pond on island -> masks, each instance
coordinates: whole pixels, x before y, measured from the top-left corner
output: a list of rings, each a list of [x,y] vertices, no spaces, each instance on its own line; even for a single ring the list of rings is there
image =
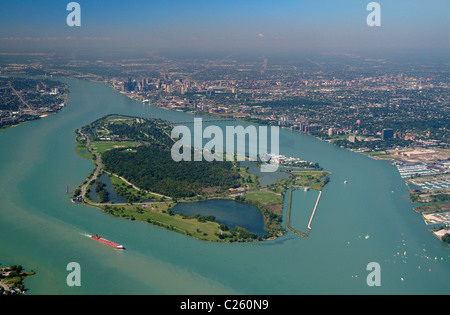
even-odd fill
[[[262,188],[264,188],[268,186],[269,185],[274,184],[279,180],[288,177],[289,175],[283,172],[262,172],[258,166],[254,162],[248,161],[239,161],[240,165],[248,167],[248,173],[256,175],[260,176],[259,177],[259,183]]]
[[[89,193],[89,197],[92,201],[97,202],[101,202],[99,194],[100,193],[96,191],[97,183],[100,182],[105,184],[104,188],[108,193],[108,201],[106,202],[123,203],[127,203],[127,201],[122,197],[117,194],[111,182],[110,178],[105,174],[103,174],[99,176],[99,177],[94,183],[91,188]]]
[[[206,201],[183,203],[176,205],[173,209],[174,212],[181,214],[194,215],[198,214],[203,215],[212,215],[216,217],[216,221],[222,224],[226,224],[228,227],[233,228],[239,226],[248,230],[248,231],[262,236],[267,233],[262,215],[258,208],[250,204],[237,202],[233,200],[210,200]]]

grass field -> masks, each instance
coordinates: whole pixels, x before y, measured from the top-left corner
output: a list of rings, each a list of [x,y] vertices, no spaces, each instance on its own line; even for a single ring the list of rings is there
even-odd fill
[[[78,156],[88,159],[93,160],[93,155],[91,154],[86,146],[86,141],[84,140],[82,141],[78,139],[77,142],[76,148],[75,149],[77,153]]]
[[[282,196],[270,191],[250,191],[245,195],[245,199],[248,201],[254,202],[258,202],[262,204],[270,204],[281,203],[283,202],[283,198]]]
[[[136,147],[136,142],[132,141],[95,141],[91,143],[91,147],[97,152],[101,154],[109,150],[116,148],[132,148]]]
[[[197,239],[212,242],[223,242],[219,235],[226,235],[230,236],[232,232],[221,231],[219,223],[210,221],[201,222],[195,218],[188,216],[175,213],[171,210],[175,203],[150,203],[145,206],[141,205],[109,206],[102,206],[101,209],[105,212],[120,218],[145,222],[170,230],[193,237]]]
[[[313,181],[315,181],[319,180],[325,176],[329,175],[331,173],[324,171],[293,171],[292,173],[295,177],[294,186],[302,186],[307,184]]]
[[[305,186],[306,185],[313,189],[317,190],[321,190],[326,183],[323,180],[319,183],[314,183],[321,179],[330,175],[332,173],[325,171],[304,170],[306,171],[294,171],[290,172],[290,177],[279,180],[275,185],[270,185],[269,188],[272,191],[279,193],[285,193],[289,188]]]
[[[371,157],[375,157],[381,159],[392,159],[393,157],[393,156],[385,151],[372,151],[368,152],[362,152],[363,154]]]
[[[242,178],[241,179],[241,183],[243,187],[247,186],[248,185],[250,189],[256,189],[260,187],[258,179],[259,179],[259,176],[254,174],[251,174],[247,172],[247,167],[243,166],[238,166],[238,168],[237,169]]]
[[[328,178],[325,179],[319,182],[314,183],[310,185],[309,184],[309,188],[314,190],[321,191],[322,191],[323,187],[328,183]]]
[[[185,234],[202,240],[213,241],[217,241],[220,239],[214,234],[219,232],[219,224],[215,222],[200,222],[196,219],[192,218],[183,218],[183,216],[179,214],[170,215],[169,212],[173,205],[168,203],[155,203],[146,208],[142,206],[134,206],[130,205],[126,206],[118,207],[119,209],[123,209],[121,216],[126,215],[122,217],[133,219],[140,221],[146,222]]]

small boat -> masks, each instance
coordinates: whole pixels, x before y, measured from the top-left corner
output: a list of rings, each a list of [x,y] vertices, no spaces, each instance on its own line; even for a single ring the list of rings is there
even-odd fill
[[[344,183],[345,184],[349,183],[345,180]]]
[[[117,249],[121,249],[121,250],[125,249],[123,245],[120,245],[105,239],[100,237],[99,235],[94,235],[96,236],[91,236],[91,238],[99,242],[114,248]]]

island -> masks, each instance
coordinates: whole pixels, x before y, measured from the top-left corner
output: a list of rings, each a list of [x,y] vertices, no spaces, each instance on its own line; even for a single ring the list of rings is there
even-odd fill
[[[317,163],[288,159],[292,166],[280,169],[286,176],[265,187],[260,187],[259,175],[250,173],[249,166],[237,161],[190,162],[186,161],[176,162],[171,158],[171,149],[176,140],[170,137],[174,125],[167,121],[120,115],[108,115],[88,125],[76,130],[76,150],[79,156],[93,160],[94,169],[84,182],[73,193],[72,202],[84,204],[95,207],[112,216],[144,222],[193,237],[200,240],[215,242],[241,242],[271,240],[285,234],[286,230],[282,225],[282,219],[284,200],[288,190],[306,187],[320,191],[328,183],[330,173],[321,169]],[[221,200],[232,200],[253,205],[259,209],[264,220],[266,234],[260,236],[239,226],[232,228],[217,221],[213,215],[189,215],[177,213],[172,209],[180,203],[197,202],[214,199]],[[111,193],[119,196],[123,202],[111,201]],[[260,161],[248,162],[258,165]],[[192,147],[191,154],[195,154]]]
[[[25,294],[26,290],[23,284],[23,282],[26,278],[35,274],[35,271],[24,271],[22,265],[12,265],[7,267],[0,267],[0,295],[21,295]]]

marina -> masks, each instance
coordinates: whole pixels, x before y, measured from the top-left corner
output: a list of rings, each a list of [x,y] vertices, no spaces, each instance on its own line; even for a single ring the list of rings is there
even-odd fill
[[[425,164],[417,164],[413,165],[397,165],[397,167],[401,177],[405,179],[408,179],[414,176],[420,175],[421,176],[426,176],[438,174],[438,171],[431,169]]]
[[[408,181],[420,190],[426,190],[441,189],[445,190],[450,188],[450,175],[444,175],[446,174],[437,176],[429,177],[418,177],[411,179]]]

